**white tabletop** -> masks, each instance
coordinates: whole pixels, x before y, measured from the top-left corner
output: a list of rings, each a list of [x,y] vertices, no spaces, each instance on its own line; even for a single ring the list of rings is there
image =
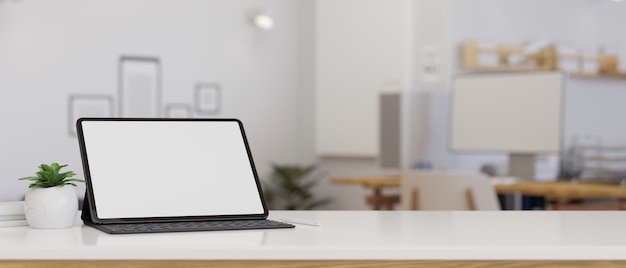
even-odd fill
[[[26,227],[12,227],[0,228],[0,259],[169,259],[208,260],[219,259],[248,260],[255,259],[278,260],[320,259],[333,260],[561,260],[626,260],[626,212],[509,211],[485,212],[479,211],[453,212],[399,211],[271,211],[270,219],[289,218],[298,220],[319,222],[321,227],[299,225],[292,229],[146,234],[124,235],[109,235],[78,223],[74,228],[59,230],[39,230]]]

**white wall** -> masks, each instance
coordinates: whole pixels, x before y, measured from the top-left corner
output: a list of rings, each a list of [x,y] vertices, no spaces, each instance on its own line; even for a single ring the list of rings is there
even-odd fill
[[[297,104],[298,108],[298,133],[297,135],[299,147],[298,152],[298,160],[304,164],[314,163],[318,161],[315,145],[315,85],[316,41],[315,28],[316,22],[316,1],[298,1],[298,29],[296,34],[299,43],[297,61],[299,85],[296,89],[298,96]],[[319,192],[325,192],[323,188]]]
[[[450,0],[411,0],[410,5],[410,10],[408,14],[410,18],[410,25],[407,33],[411,41],[407,58],[408,82],[405,86],[406,97],[403,104],[405,108],[403,118],[404,130],[403,137],[404,161],[403,166],[407,168],[413,168],[418,162],[429,161],[430,123],[429,112],[432,108],[428,99],[430,94],[447,90],[450,68],[449,62]],[[436,120],[442,119],[432,118]]]
[[[68,135],[67,120],[68,95],[77,93],[117,95],[117,60],[120,55],[138,55],[159,56],[162,65],[163,103],[193,103],[193,85],[198,82],[216,82],[222,85],[223,93],[221,117],[237,117],[243,120],[261,177],[268,174],[271,162],[291,163],[312,157],[299,149],[310,147],[312,141],[297,138],[303,124],[298,117],[303,112],[298,105],[300,83],[306,78],[299,72],[299,55],[304,52],[298,30],[301,25],[300,13],[305,12],[295,0],[242,0],[238,1],[218,0],[120,0],[102,1],[54,0],[0,1],[0,159],[3,174],[0,178],[0,201],[20,199],[26,190],[27,183],[15,179],[33,174],[40,163],[64,162],[82,178],[82,168],[76,139]],[[263,7],[275,19],[276,27],[271,31],[262,31],[249,24],[248,15]],[[83,187],[79,187],[76,192],[82,195]]]
[[[624,103],[626,100],[626,80],[608,79],[572,79],[569,85],[566,100],[566,108],[565,112],[567,116],[564,130],[567,140],[567,144],[571,144],[576,137],[580,139],[586,136],[591,136],[595,138],[600,138],[609,144],[617,144],[626,145],[626,124],[623,123],[623,117],[626,112],[626,107]]]

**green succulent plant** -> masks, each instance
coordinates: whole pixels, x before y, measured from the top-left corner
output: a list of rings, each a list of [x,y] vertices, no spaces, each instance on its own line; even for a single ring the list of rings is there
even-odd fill
[[[74,182],[85,182],[83,180],[71,177],[77,175],[72,171],[60,173],[60,170],[68,165],[60,165],[57,163],[52,163],[51,165],[43,164],[39,165],[39,170],[36,174],[36,176],[31,176],[18,179],[21,180],[28,180],[33,182],[29,186],[29,188],[37,187],[46,188],[68,185],[77,186]]]

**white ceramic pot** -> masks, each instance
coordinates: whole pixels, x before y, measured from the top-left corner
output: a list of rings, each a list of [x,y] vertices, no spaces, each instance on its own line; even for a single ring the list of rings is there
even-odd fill
[[[59,229],[72,227],[75,223],[78,209],[78,199],[71,185],[66,185],[62,187],[39,188],[41,187],[30,188],[26,193],[24,207],[26,219],[30,227],[40,229]]]

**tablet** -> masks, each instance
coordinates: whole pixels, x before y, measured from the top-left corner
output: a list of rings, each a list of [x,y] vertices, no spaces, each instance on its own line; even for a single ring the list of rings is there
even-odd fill
[[[262,194],[259,181],[242,122],[236,119],[156,119],[134,118],[80,118],[77,122],[77,131],[87,189],[85,202],[89,207],[91,220],[96,223],[148,222],[229,219],[265,219],[268,213]]]

